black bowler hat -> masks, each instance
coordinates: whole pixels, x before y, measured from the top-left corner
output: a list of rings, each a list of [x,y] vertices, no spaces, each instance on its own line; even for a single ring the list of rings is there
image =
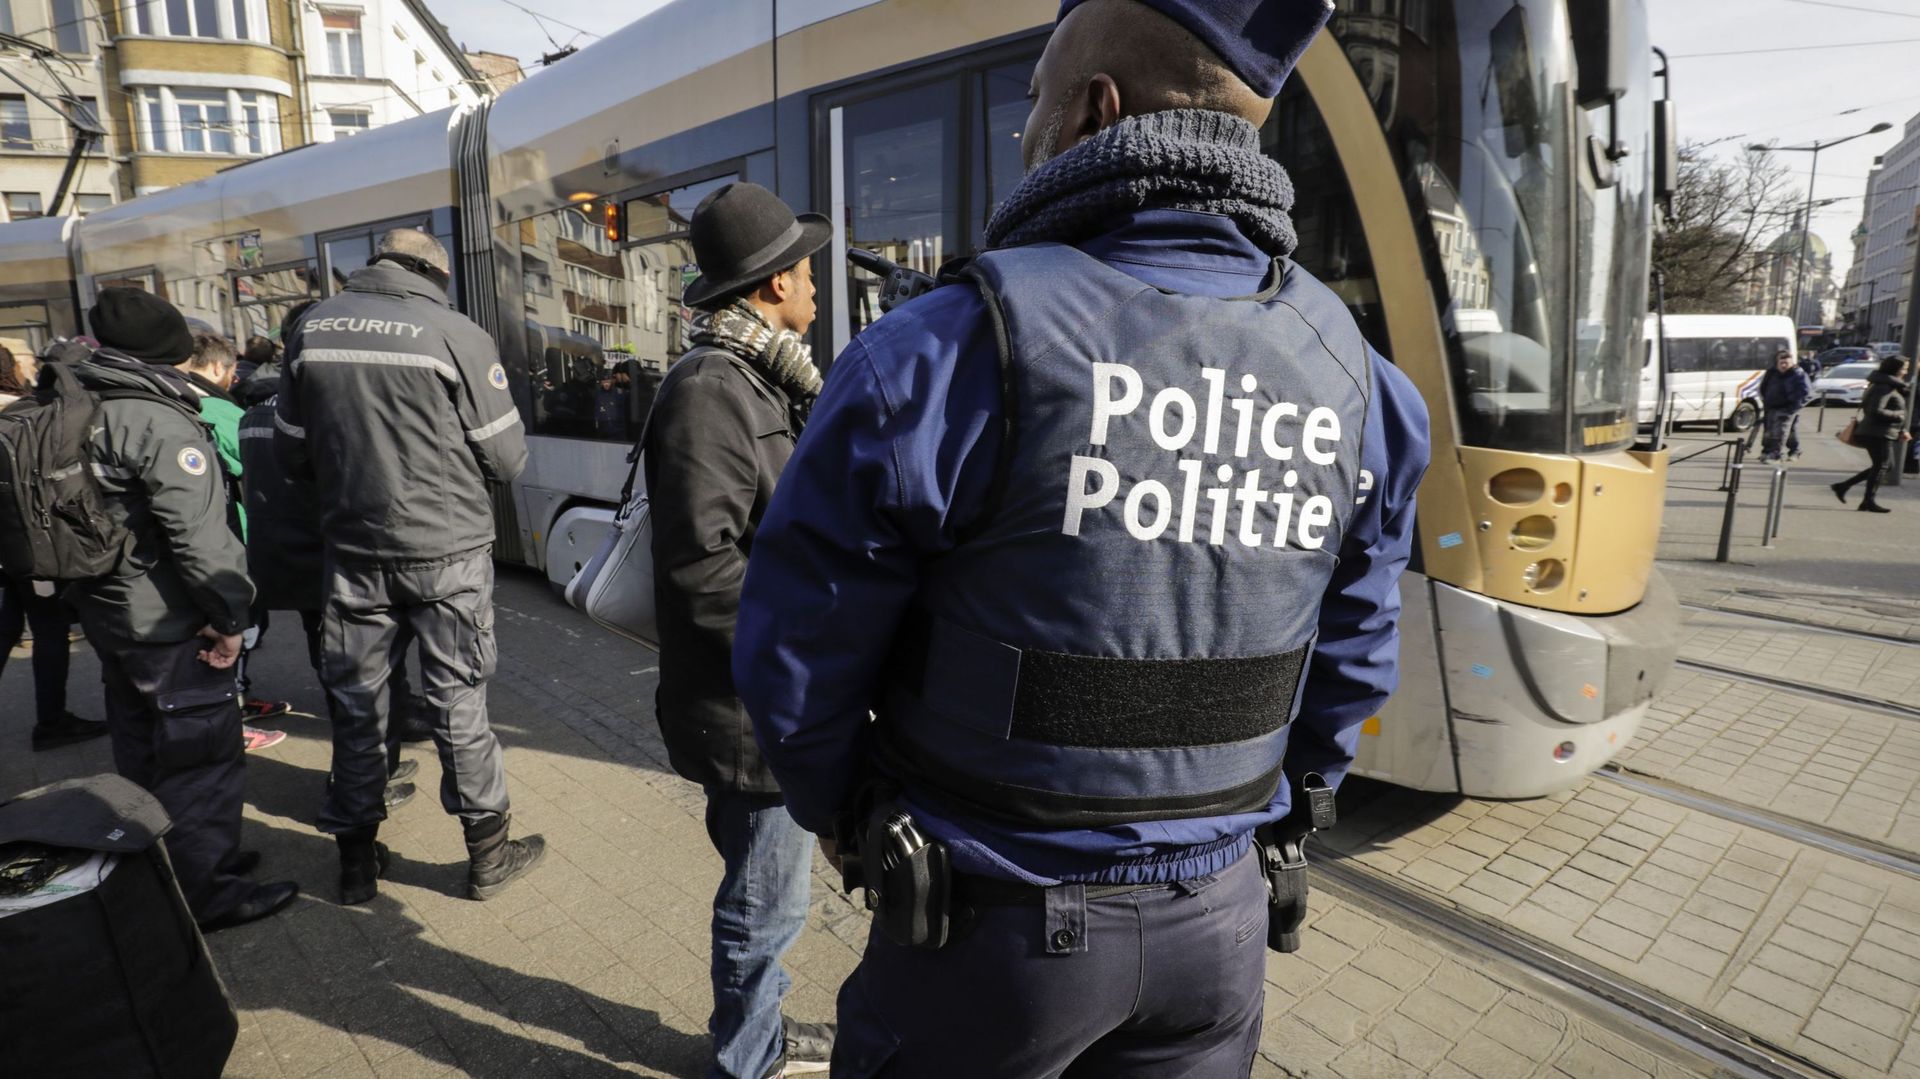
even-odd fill
[[[144,290],[124,287],[102,289],[89,313],[89,322],[94,335],[101,344],[148,363],[172,365],[186,360],[194,351],[192,333],[184,316],[167,301]]]
[[[812,212],[796,217],[784,201],[763,186],[749,182],[733,182],[705,196],[696,208],[690,226],[690,238],[701,276],[685,287],[684,303],[697,307],[727,299],[796,264],[824,247],[831,239],[831,224],[826,216]]]

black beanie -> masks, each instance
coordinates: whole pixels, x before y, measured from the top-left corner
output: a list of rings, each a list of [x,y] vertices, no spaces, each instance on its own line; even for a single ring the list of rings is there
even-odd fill
[[[102,290],[89,314],[91,329],[101,344],[148,363],[174,365],[189,359],[194,349],[192,335],[185,318],[167,301],[144,290],[122,287],[111,287]]]

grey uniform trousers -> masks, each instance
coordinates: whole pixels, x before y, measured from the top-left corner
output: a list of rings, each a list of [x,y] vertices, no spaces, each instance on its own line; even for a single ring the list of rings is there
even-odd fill
[[[172,643],[135,642],[88,625],[87,636],[101,664],[107,724],[116,771],[154,795],[173,822],[164,840],[184,897],[197,921],[205,922],[226,913],[250,894],[253,884],[230,869],[240,847],[245,778],[237,684],[233,670],[216,670],[196,658],[209,643],[201,638]]]
[[[329,697],[334,736],[332,783],[318,822],[321,831],[336,834],[375,824],[386,817],[383,794],[388,778],[389,681],[395,640],[404,625],[417,639],[421,683],[442,768],[441,801],[444,809],[470,823],[507,813],[509,804],[500,747],[487,719],[486,683],[496,668],[492,596],[495,575],[489,548],[428,564],[383,566],[329,558],[321,634],[321,679]]]

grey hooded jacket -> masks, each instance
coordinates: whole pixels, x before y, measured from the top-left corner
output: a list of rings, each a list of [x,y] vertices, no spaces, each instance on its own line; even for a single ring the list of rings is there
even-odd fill
[[[495,524],[485,481],[508,482],[521,472],[528,457],[523,429],[493,342],[477,325],[449,307],[445,292],[423,276],[390,263],[380,262],[352,274],[343,292],[309,310],[289,343],[276,409],[275,452],[287,474],[315,481],[325,544],[330,555],[353,562],[392,565],[441,561],[491,545]]]
[[[181,374],[171,368],[147,365],[105,349],[74,369],[81,382],[94,391],[137,389],[154,396],[152,400],[120,398],[102,402],[102,425],[91,434],[88,453],[109,509],[133,536],[129,550],[110,575],[74,584],[64,594],[90,629],[137,641],[170,643],[188,640],[209,624],[222,633],[235,634],[247,627],[253,594],[243,546],[228,525],[226,486],[210,432],[196,417],[197,399]]]

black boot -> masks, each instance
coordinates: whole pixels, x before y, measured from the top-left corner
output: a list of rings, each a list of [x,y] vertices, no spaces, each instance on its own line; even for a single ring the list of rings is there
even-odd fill
[[[1874,513],[1888,513],[1893,512],[1888,508],[1883,506],[1872,500],[1865,500],[1856,508],[1859,511]]]
[[[1843,505],[1846,501],[1846,495],[1851,485],[1843,482],[1831,484],[1830,488]]]
[[[336,835],[341,861],[341,901],[343,905],[357,905],[371,900],[377,892],[377,880],[385,875],[389,858],[388,849],[376,840],[377,824]]]
[[[509,816],[496,815],[474,823],[462,822],[470,858],[469,895],[474,900],[488,900],[513,880],[531,870],[545,854],[545,840],[537,834],[517,841],[509,838]]]
[[[35,752],[78,743],[106,735],[108,728],[105,722],[88,720],[68,712],[63,712],[57,719],[36,723],[32,731],[31,740],[32,747]]]

